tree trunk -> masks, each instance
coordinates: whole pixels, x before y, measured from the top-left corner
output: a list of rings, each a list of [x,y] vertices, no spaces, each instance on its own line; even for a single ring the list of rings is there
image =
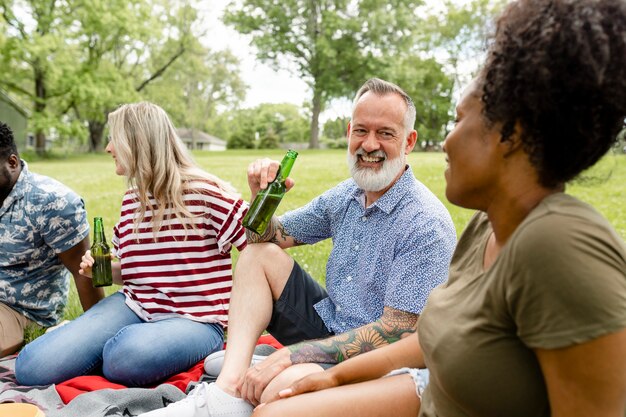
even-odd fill
[[[320,147],[319,142],[319,116],[321,112],[321,94],[318,89],[314,87],[314,91],[312,112],[310,130],[311,133],[309,147],[311,149],[317,149]]]
[[[102,144],[103,134],[105,125],[103,122],[92,120],[88,120],[89,134],[90,135],[89,142],[89,152],[97,152],[102,148]]]
[[[45,77],[43,71],[35,61],[34,70],[35,92],[35,100],[34,107],[35,113],[43,115],[46,107],[46,96]],[[35,133],[35,150],[38,155],[44,155],[46,151],[46,135],[44,131],[41,127],[38,127]]]

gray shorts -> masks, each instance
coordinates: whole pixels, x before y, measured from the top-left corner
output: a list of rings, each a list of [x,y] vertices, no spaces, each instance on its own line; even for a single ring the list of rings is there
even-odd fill
[[[294,265],[284,289],[278,300],[274,302],[272,316],[267,331],[285,346],[307,340],[324,338],[334,335],[326,327],[324,323],[313,307],[317,303],[328,296],[326,291],[305,271],[294,260]]]

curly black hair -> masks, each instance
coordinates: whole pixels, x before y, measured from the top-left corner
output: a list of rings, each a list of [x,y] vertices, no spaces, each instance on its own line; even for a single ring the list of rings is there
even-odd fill
[[[8,158],[12,154],[18,155],[17,147],[14,139],[13,132],[7,124],[0,122],[0,156],[3,160]]]
[[[495,35],[489,48],[487,60],[481,72],[482,96],[485,117],[489,123],[502,123],[502,140],[509,140],[519,122],[522,144],[538,174],[541,184],[547,187],[555,187],[572,179],[599,160],[612,146],[620,130],[624,128],[626,115],[626,0],[518,0],[508,5],[498,20]]]

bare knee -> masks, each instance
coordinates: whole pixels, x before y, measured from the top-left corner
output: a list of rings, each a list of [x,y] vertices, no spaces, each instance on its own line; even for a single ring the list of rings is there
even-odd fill
[[[267,386],[261,396],[261,403],[265,402],[277,396],[278,392],[290,386],[295,382],[304,377],[310,374],[323,371],[322,367],[313,363],[306,363],[304,364],[297,364],[289,367],[276,376]]]
[[[252,280],[262,279],[266,280],[272,292],[274,299],[279,297],[289,277],[294,264],[293,260],[282,248],[272,243],[257,243],[255,244],[249,244],[240,254],[235,268],[234,281],[234,286],[242,285],[244,286]]]
[[[239,256],[237,264],[241,263],[259,265],[266,267],[270,267],[276,263],[276,261],[280,262],[284,262],[286,258],[291,259],[285,251],[276,244],[264,242],[266,243],[260,243],[248,244]]]

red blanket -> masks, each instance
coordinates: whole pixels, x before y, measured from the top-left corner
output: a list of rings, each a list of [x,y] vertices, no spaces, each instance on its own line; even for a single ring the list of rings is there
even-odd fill
[[[126,386],[110,382],[105,378],[101,376],[93,376],[89,375],[77,377],[56,385],[55,387],[63,402],[67,404],[78,395],[88,392],[103,389],[123,389],[127,388]],[[173,376],[163,382],[175,386],[184,392],[189,383],[200,380],[204,370],[203,368],[204,360],[202,360],[187,371]],[[259,338],[257,344],[268,344],[280,349],[283,346],[270,335],[264,335]]]

